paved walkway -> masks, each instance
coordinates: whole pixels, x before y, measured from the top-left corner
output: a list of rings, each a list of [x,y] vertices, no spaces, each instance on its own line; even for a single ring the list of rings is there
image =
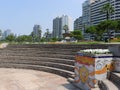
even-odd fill
[[[60,76],[53,74],[40,71],[29,70],[19,69],[10,69],[0,68],[0,90],[78,90],[76,89],[69,83],[68,83],[66,79]]]

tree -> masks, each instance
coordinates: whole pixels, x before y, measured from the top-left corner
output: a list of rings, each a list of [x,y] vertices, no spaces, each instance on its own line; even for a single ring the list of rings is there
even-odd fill
[[[101,24],[99,24],[95,26],[91,26],[86,29],[86,33],[90,33],[93,37],[94,35],[94,39],[98,41],[101,40],[102,36],[104,32],[103,27],[100,25],[104,25],[100,23]]]
[[[96,34],[96,30],[97,31],[95,26],[91,26],[86,29],[86,33],[95,34]]]
[[[49,42],[50,37],[50,33],[49,29],[46,29],[46,33],[45,31],[44,36],[47,42],[48,40]]]
[[[97,31],[96,26],[91,26],[87,27],[87,28],[85,32],[91,34],[92,37],[93,35],[94,39],[96,39],[97,33]],[[97,40],[98,40],[98,39],[97,38]]]
[[[11,42],[14,41],[15,41],[16,37],[12,34],[9,35],[4,39]]]
[[[18,42],[32,42],[32,36],[28,35],[20,35],[22,36],[18,36],[16,40]]]
[[[34,41],[34,36],[35,36],[33,32],[33,30],[30,35],[32,38],[33,43]]]
[[[38,42],[41,40],[41,32],[42,34],[41,26],[39,29],[38,27],[36,31],[33,30],[30,35],[31,37],[32,35],[32,41],[35,42],[33,41]]]
[[[116,32],[119,31],[120,31],[120,20],[117,20],[117,23]]]
[[[45,37],[48,38],[50,33],[48,28],[47,30],[46,28]]]
[[[75,30],[71,32],[71,36],[77,39],[78,40],[84,39],[83,38],[83,36],[81,31],[79,30]]]
[[[106,3],[108,4],[104,4],[104,5],[101,10],[102,10],[102,12],[106,14],[106,20],[109,20],[110,15],[114,12],[114,8],[112,7],[110,3]]]
[[[67,33],[69,29],[68,26],[69,25],[64,25],[63,27],[63,31],[64,29],[66,34]]]
[[[109,20],[110,15],[114,12],[114,8],[111,6],[109,2],[103,6],[101,10],[102,10],[102,12],[106,14],[106,20]],[[108,24],[107,26],[107,30],[108,38],[108,42],[109,42],[111,37],[110,36],[110,30],[108,28]]]
[[[40,42],[42,30],[40,28],[38,31],[38,38]]]

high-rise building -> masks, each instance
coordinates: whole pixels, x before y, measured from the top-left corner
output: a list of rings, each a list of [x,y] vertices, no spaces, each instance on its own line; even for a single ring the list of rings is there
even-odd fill
[[[62,30],[61,25],[61,18],[59,17],[55,17],[57,18],[53,19],[53,37],[60,38],[62,33],[61,28]]]
[[[68,27],[68,31],[72,31],[73,29],[73,27],[72,18],[66,15],[62,15],[61,19],[62,27],[62,34],[66,32],[63,30],[63,28],[66,24]]]
[[[106,14],[102,12],[102,9],[103,5],[108,3],[108,1],[106,0],[98,0],[100,1],[97,0],[91,4],[91,9],[90,7],[91,11],[91,25],[96,25],[100,23],[102,21],[106,20]]]
[[[106,20],[107,18],[106,13],[104,13],[102,12],[102,8],[105,4],[110,3],[111,6],[113,7],[114,11],[113,13],[109,15],[109,19],[112,20],[120,20],[120,0],[86,0],[82,5],[82,18],[83,16],[82,21],[82,25],[83,23],[82,28],[83,32],[85,29],[85,27],[87,27],[99,24],[100,22]],[[84,35],[86,35],[85,33]]]
[[[34,25],[33,30],[33,35],[37,37],[40,37],[41,39],[41,26],[39,25]]]
[[[82,23],[88,26],[90,25],[90,11],[91,13],[90,8],[91,3],[95,0],[86,0],[82,5]]]
[[[3,39],[4,39],[8,36],[12,34],[10,29],[8,29],[4,31],[3,35]]]
[[[60,38],[64,37],[63,36],[63,32],[64,34],[65,32],[63,28],[66,24],[68,27],[68,31],[72,31],[73,30],[72,25],[73,27],[72,22],[72,20],[69,16],[65,15],[61,16],[63,17],[57,17],[54,19],[53,20],[53,37]]]
[[[80,17],[78,18],[74,21],[74,30],[82,30],[82,17]]]
[[[120,19],[120,11],[119,13],[120,9],[120,0],[86,0],[82,5],[83,12],[82,13],[83,20],[82,23],[87,26],[96,25],[100,23],[102,21],[106,20],[106,14],[101,12],[103,10],[101,10],[104,4],[105,5],[106,3],[110,3],[113,8],[114,8],[114,12],[110,15],[109,19],[112,20],[116,20]]]

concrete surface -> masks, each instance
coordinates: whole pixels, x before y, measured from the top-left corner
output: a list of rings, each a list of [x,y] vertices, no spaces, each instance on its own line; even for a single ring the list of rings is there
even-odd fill
[[[66,79],[60,76],[53,74],[40,71],[31,70],[17,69],[12,69],[0,68],[0,90],[78,90],[74,87],[69,82],[68,83]]]

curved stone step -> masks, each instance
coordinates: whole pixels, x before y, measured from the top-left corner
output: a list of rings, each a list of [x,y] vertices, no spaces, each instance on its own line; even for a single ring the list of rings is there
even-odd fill
[[[25,49],[30,50],[30,49],[33,50],[35,49],[40,50],[46,50],[50,51],[54,50],[59,51],[57,50],[62,51],[75,51],[81,49],[79,48],[74,49],[76,48],[65,49],[67,48],[54,48],[56,47],[48,48],[43,48],[45,47],[38,48],[34,47],[30,48],[30,47],[25,48],[23,47],[17,48],[13,47],[15,48],[5,48],[3,49],[12,50],[16,50],[14,49],[19,50],[27,50]],[[3,50],[2,48],[1,50]]]
[[[108,90],[108,88],[106,84],[104,83],[102,82],[104,81],[98,81],[98,85],[100,89],[101,90]]]
[[[18,45],[8,45],[8,48],[13,48],[11,47],[15,48],[13,47],[18,48],[24,47],[27,48],[28,47],[33,48],[31,47],[39,48],[43,47],[44,48],[54,48],[52,47],[57,48],[69,48],[67,49],[72,48],[92,48],[90,49],[95,48],[99,48],[97,47],[102,48],[109,48],[107,47],[111,45],[110,43],[110,45],[108,44],[88,44],[90,45],[86,44],[77,44],[79,45],[75,44],[18,44],[20,45],[16,44]],[[115,44],[112,44],[112,46],[113,45]]]
[[[5,54],[0,54],[3,56],[26,56],[30,57],[28,56],[41,57],[46,57],[57,58],[66,59],[75,60],[75,56],[73,55],[68,55],[54,54],[42,54],[28,53],[7,53]]]
[[[68,55],[75,55],[76,53],[77,52],[64,51],[65,52],[61,51],[57,51],[53,50],[54,51],[50,51],[42,50],[44,51],[38,50],[0,50],[0,54],[13,53],[26,53],[30,52],[34,54],[34,53],[37,54],[55,54]]]
[[[71,77],[74,73],[66,70],[56,68],[44,66],[36,65],[20,64],[16,64],[8,63],[0,63],[0,67],[5,68],[15,68],[28,69],[38,70],[47,72],[56,74],[67,78]]]
[[[119,89],[120,87],[120,73],[111,72],[110,75],[109,80],[113,82]]]
[[[74,86],[80,90],[84,90],[83,89],[77,86],[75,82],[74,84],[74,78],[67,78],[67,81],[71,83],[72,85],[73,83],[73,87]],[[91,89],[92,90],[103,90],[99,88],[99,86],[96,87]]]
[[[20,59],[16,60],[11,60],[13,59],[9,60],[11,59],[7,60],[3,59],[5,60],[0,60],[0,63],[6,63],[10,64],[8,63],[19,64],[23,64],[36,65],[45,66],[57,68],[67,70],[73,72],[74,72],[74,66],[69,65],[65,64],[58,63],[48,62],[42,62],[39,60],[40,61],[35,61],[31,60],[33,61],[27,60],[18,60]]]
[[[49,62],[60,63],[74,66],[74,63],[75,61],[67,59],[54,58],[42,57],[38,57],[28,56],[30,57],[24,56],[25,57],[21,56],[2,56],[1,55],[0,60],[6,60],[4,59],[9,60],[9,59],[14,60],[26,60],[30,61],[30,60],[34,61],[38,61]]]
[[[119,89],[115,84],[110,81],[111,80],[105,79],[107,80],[103,80],[103,83],[107,86],[108,90],[119,90]]]

